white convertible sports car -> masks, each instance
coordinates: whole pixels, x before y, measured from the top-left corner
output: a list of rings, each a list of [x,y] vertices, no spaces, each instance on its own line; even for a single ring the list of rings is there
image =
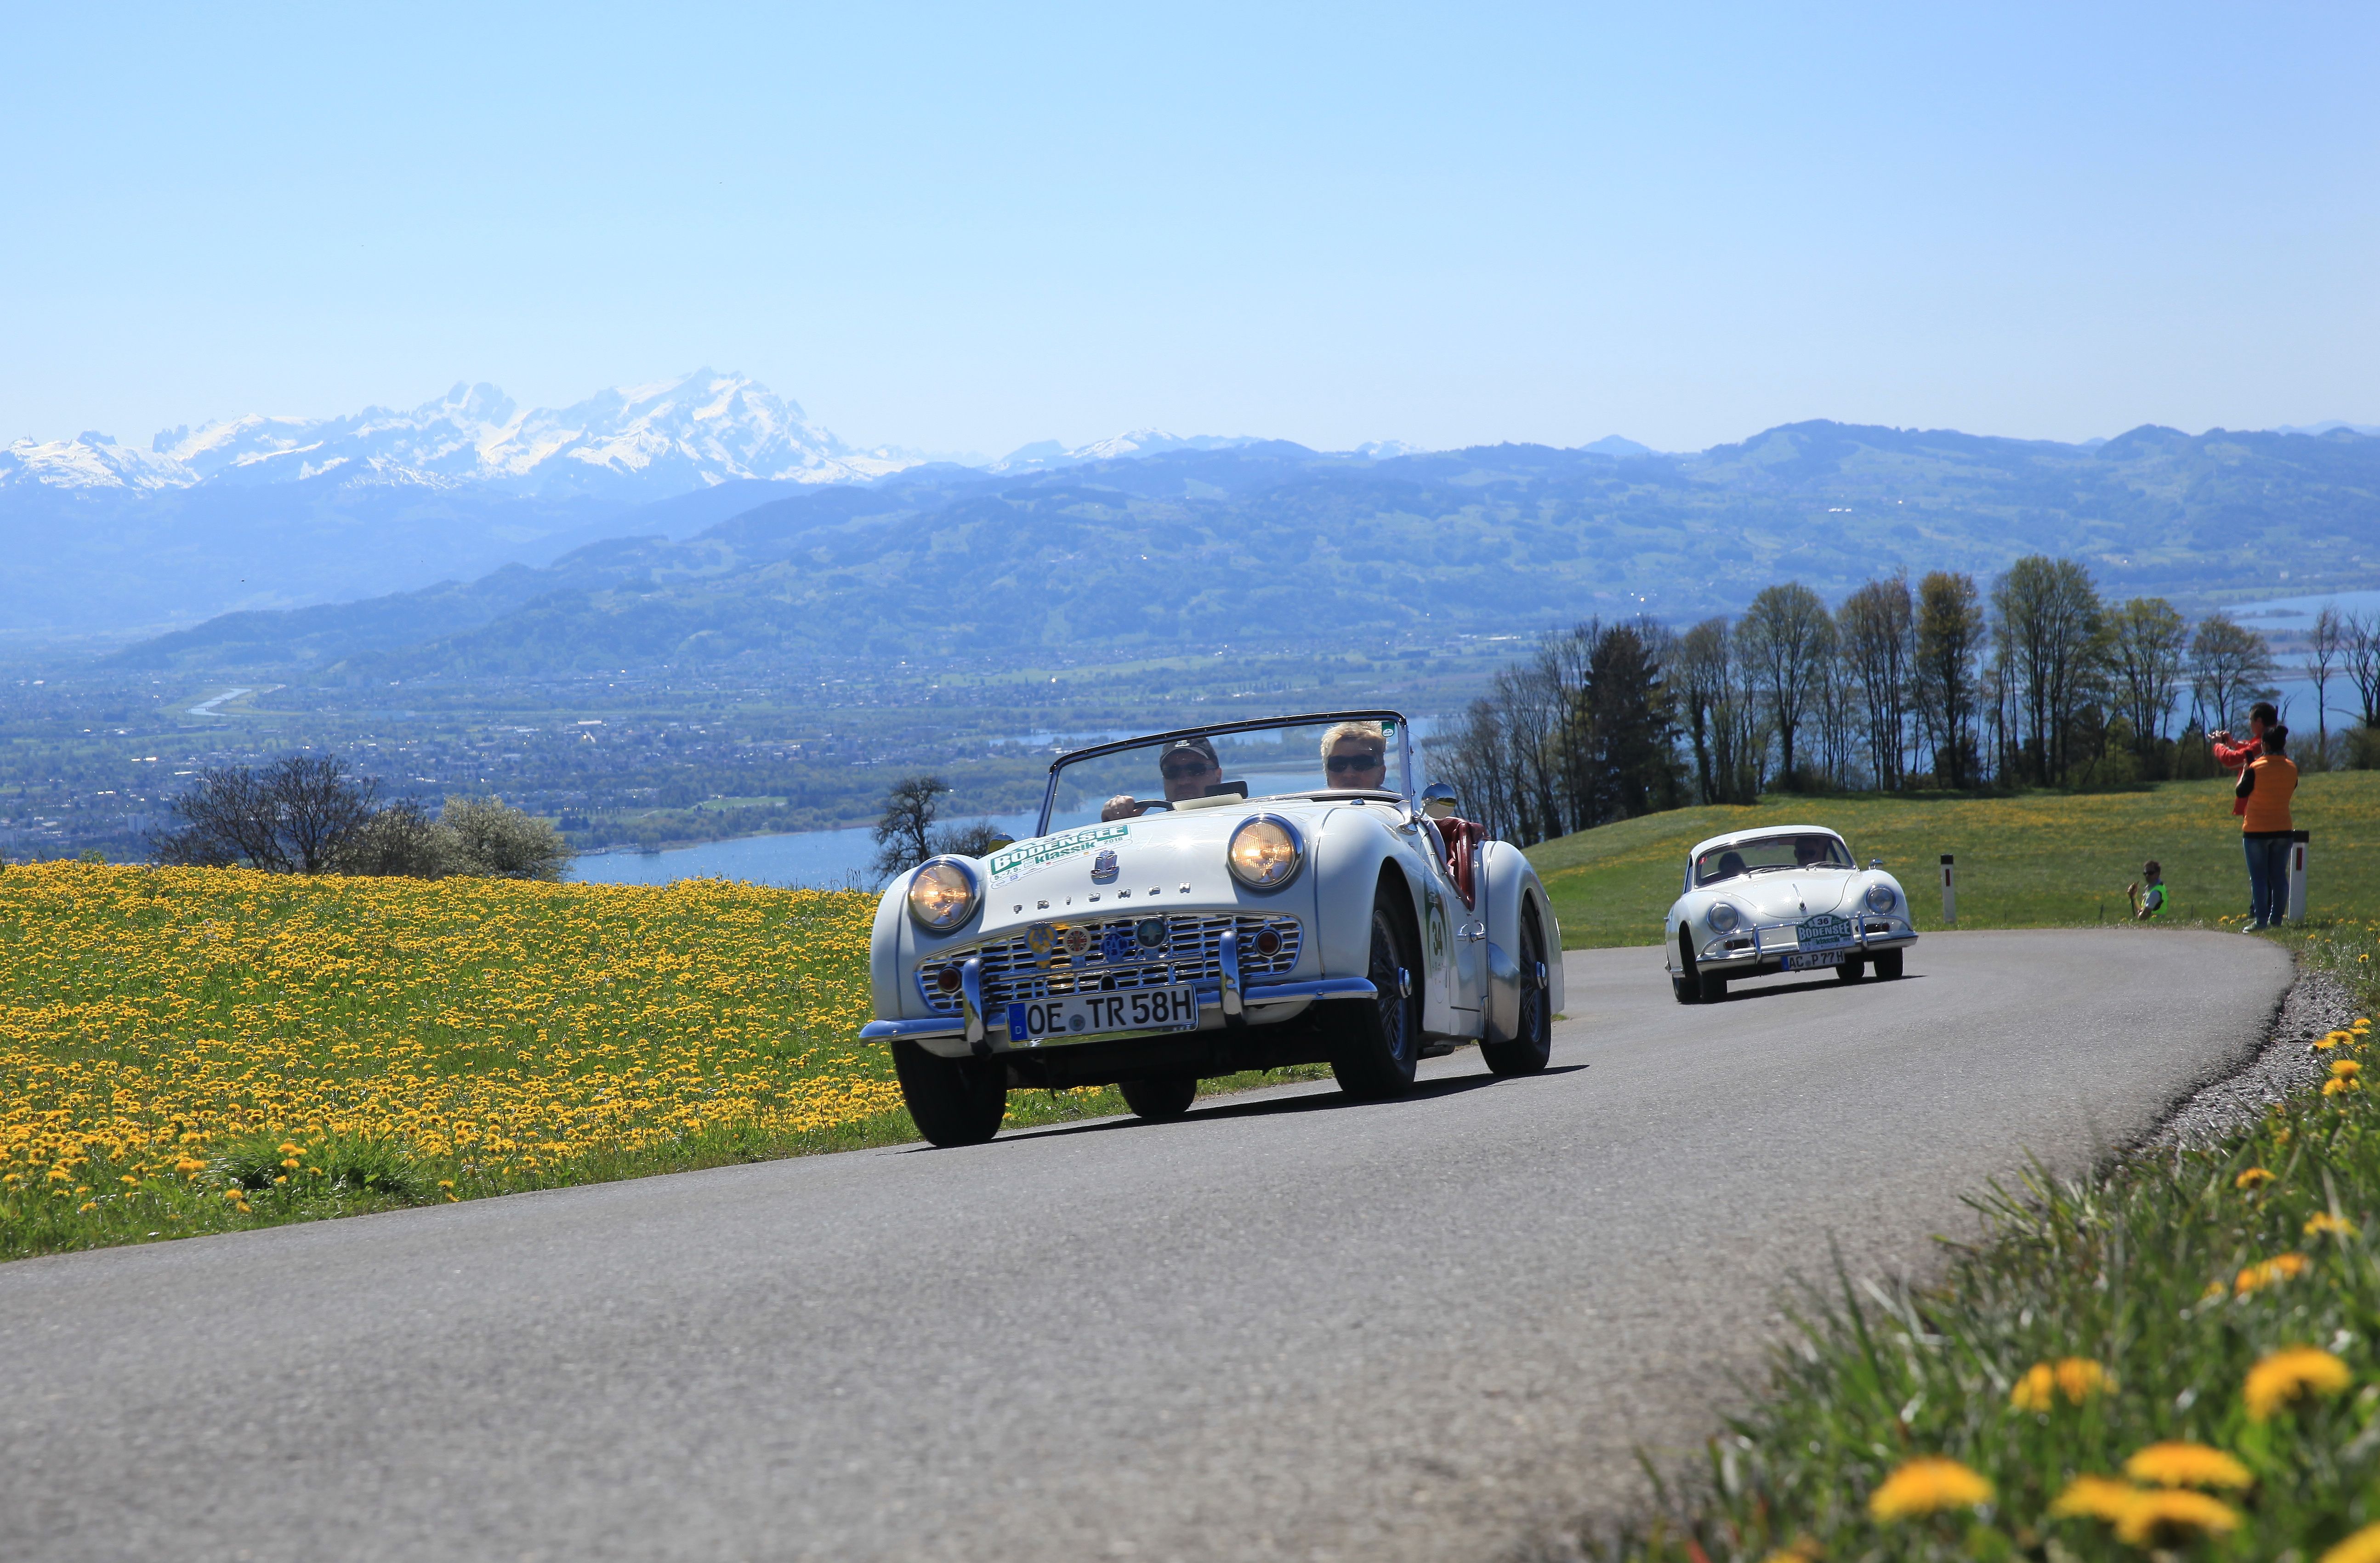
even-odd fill
[[[1905,892],[1877,858],[1861,871],[1842,837],[1825,827],[1798,825],[1744,830],[1703,841],[1688,853],[1682,890],[1664,922],[1670,975],[1680,1003],[1722,1000],[1730,978],[1830,967],[1842,981],[1858,981],[1869,968],[1881,979],[1902,976],[1905,951],[1916,939]]]
[[[1559,928],[1537,877],[1519,850],[1453,817],[1451,789],[1414,790],[1411,725],[1396,711],[1356,711],[1219,724],[1135,738],[1064,754],[1051,765],[1036,833],[981,857],[934,856],[886,890],[872,927],[873,1021],[861,1037],[890,1042],[905,1099],[922,1133],[938,1145],[983,1142],[1001,1127],[1007,1090],[1116,1083],[1136,1114],[1160,1119],[1187,1111],[1200,1078],[1303,1062],[1329,1062],[1342,1089],[1358,1097],[1390,1096],[1410,1086],[1418,1060],[1475,1039],[1494,1073],[1533,1073],[1548,1062],[1551,1017],[1562,1001]],[[1088,823],[1052,828],[1066,810],[1097,816]]]

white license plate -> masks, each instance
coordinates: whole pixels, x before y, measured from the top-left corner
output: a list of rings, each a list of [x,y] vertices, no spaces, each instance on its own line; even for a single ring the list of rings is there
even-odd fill
[[[1784,957],[1784,970],[1803,970],[1841,965],[1848,952],[1841,950],[1803,953],[1790,953]]]
[[[1120,1032],[1195,1030],[1198,1024],[1198,1002],[1194,987],[1184,984],[1172,987],[1057,997],[1042,1000],[1009,1004],[1007,1015],[1011,1046],[1036,1046],[1053,1041],[1073,1041]]]

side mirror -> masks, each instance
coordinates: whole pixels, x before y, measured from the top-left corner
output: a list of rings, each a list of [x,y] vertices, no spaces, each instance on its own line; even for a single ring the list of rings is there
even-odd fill
[[[1454,817],[1459,812],[1460,799],[1456,790],[1449,783],[1439,782],[1428,783],[1421,793],[1421,809],[1425,817],[1433,820],[1441,820]]]

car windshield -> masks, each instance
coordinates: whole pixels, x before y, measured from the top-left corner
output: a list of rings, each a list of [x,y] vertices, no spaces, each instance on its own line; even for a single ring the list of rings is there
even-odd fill
[[[1148,814],[1224,805],[1242,799],[1345,792],[1400,797],[1410,796],[1410,733],[1404,718],[1393,712],[1370,711],[1219,724],[1099,746],[1063,757],[1053,764],[1038,831],[1046,834],[1055,816],[1127,818]]]
[[[1828,833],[1803,832],[1759,837],[1706,850],[1695,858],[1694,882],[1700,888],[1748,874],[1782,869],[1852,869],[1855,865],[1841,841]]]

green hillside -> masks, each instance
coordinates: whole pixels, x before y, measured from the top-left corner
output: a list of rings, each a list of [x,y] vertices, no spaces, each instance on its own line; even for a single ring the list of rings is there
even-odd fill
[[[1986,576],[2035,551],[2080,559],[2111,593],[2220,594],[2252,579],[2288,579],[2294,593],[2380,579],[2380,438],[2139,430],[2095,447],[1814,421],[1690,455],[1633,455],[1509,444],[1375,461],[1275,442],[1007,476],[930,466],[867,487],[835,487],[758,506],[686,539],[621,539],[577,551],[549,566],[333,609],[229,615],[128,651],[126,667],[331,669],[364,683],[643,666],[771,666],[925,658],[980,667],[1334,645],[1435,645],[1642,611],[1675,620],[1738,608],[1767,584],[1794,578],[1834,599],[1875,575],[1951,567]]]
[[[1909,891],[1921,930],[1941,927],[1937,859],[1947,852],[1957,858],[1960,923],[1962,927],[2038,927],[2122,920],[2129,915],[2124,890],[2150,856],[2163,864],[2177,920],[2213,923],[2246,912],[2246,874],[2227,782],[2168,782],[2147,792],[2086,795],[2039,793],[2004,798],[1769,796],[1755,806],[1702,807],[1653,815],[1548,842],[1528,851],[1552,897],[1566,948],[1658,944],[1664,913],[1679,892],[1686,850],[1706,836],[1767,824],[1815,823],[1841,831],[1862,862],[1879,856]],[[2307,775],[2298,794],[2297,823],[2310,831],[2309,919],[2380,918],[2380,771]]]

